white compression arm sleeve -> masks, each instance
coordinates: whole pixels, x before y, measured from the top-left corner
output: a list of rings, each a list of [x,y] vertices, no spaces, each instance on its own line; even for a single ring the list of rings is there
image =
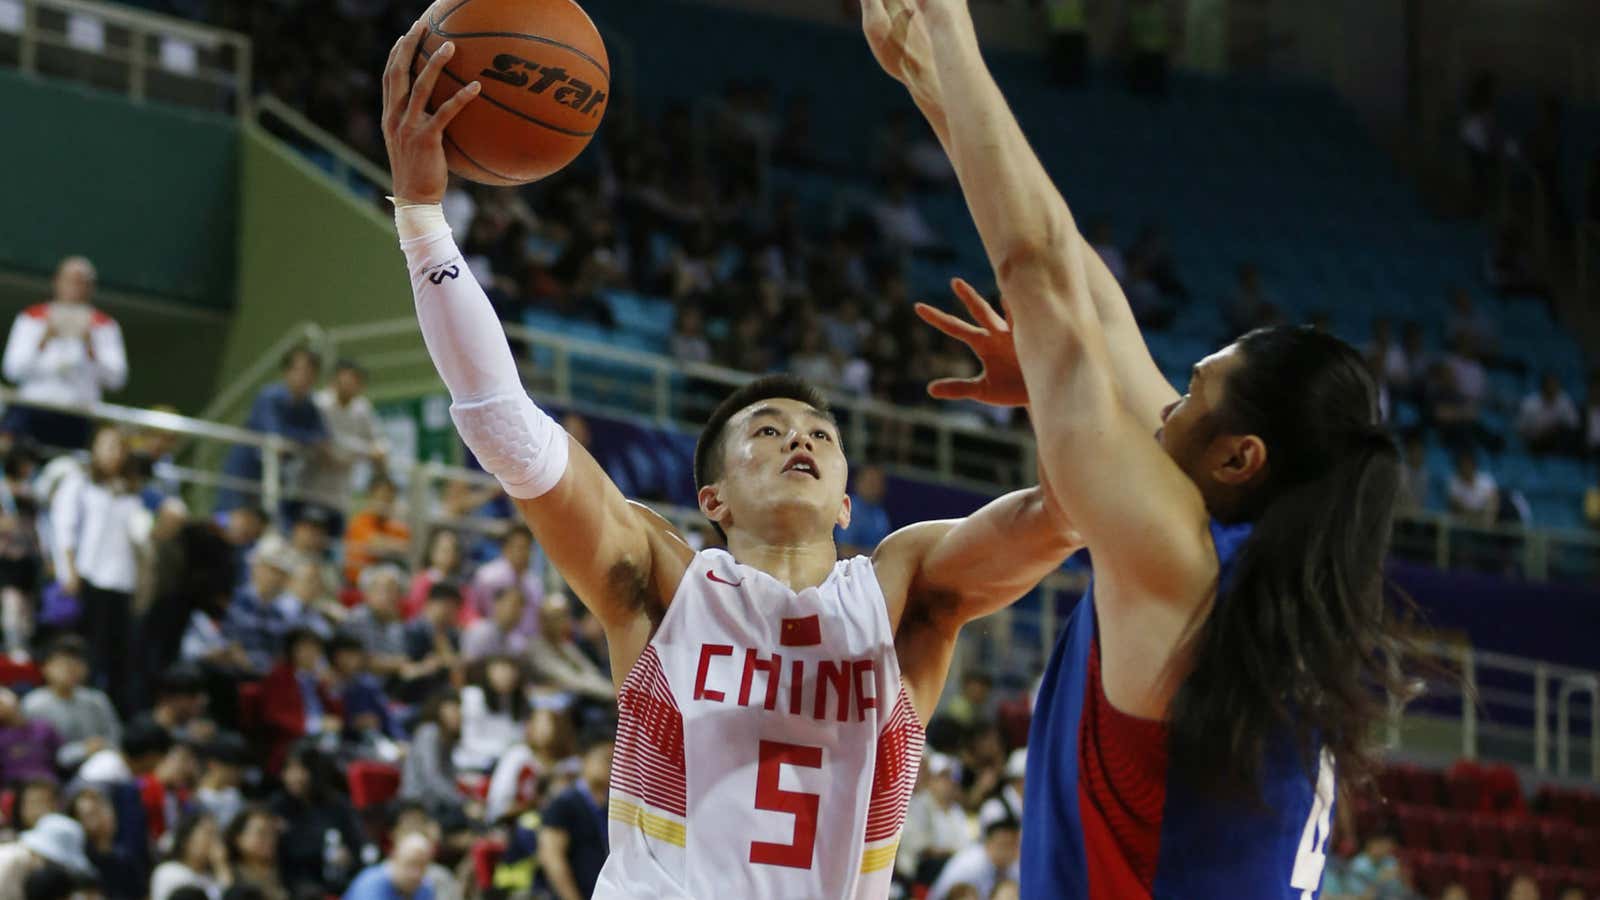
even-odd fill
[[[486,471],[498,478],[513,498],[533,499],[556,487],[568,465],[568,437],[564,430],[532,402],[523,387],[504,332],[486,294],[473,276],[456,244],[439,205],[398,207],[396,221],[412,284],[418,318],[428,351],[452,398],[451,415],[464,441]]]

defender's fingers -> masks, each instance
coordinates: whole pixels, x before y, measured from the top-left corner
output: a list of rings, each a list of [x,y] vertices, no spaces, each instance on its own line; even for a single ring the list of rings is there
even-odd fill
[[[925,322],[948,336],[965,343],[971,343],[985,337],[985,331],[950,314],[924,303],[917,303],[914,308],[915,313]]]
[[[957,379],[953,378],[934,380],[927,387],[928,394],[932,397],[943,400],[955,400],[972,399],[979,396],[982,382],[980,378]]]
[[[992,331],[1005,331],[1004,321],[994,310],[990,303],[964,279],[957,278],[952,280],[952,290],[961,301],[976,323]]]

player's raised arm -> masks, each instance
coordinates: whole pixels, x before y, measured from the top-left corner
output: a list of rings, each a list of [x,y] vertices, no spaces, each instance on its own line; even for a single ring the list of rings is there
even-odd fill
[[[1137,589],[1128,595],[1158,597],[1191,609],[1206,600],[1216,571],[1205,504],[1196,485],[1153,440],[1149,420],[1130,413],[1113,365],[1113,352],[1091,295],[1086,261],[1090,251],[983,62],[966,0],[923,0],[920,4],[940,87],[957,174],[1012,315],[1018,356],[1033,410],[1041,464],[1064,511],[1096,556],[1096,570]]]
[[[493,306],[468,269],[439,207],[446,189],[448,174],[441,140],[445,125],[480,89],[475,81],[464,88],[432,114],[425,108],[439,72],[453,52],[448,43],[435,54],[417,77],[414,89],[408,72],[422,30],[420,22],[394,46],[384,76],[384,131],[396,187],[397,224],[413,287],[419,324],[431,356],[452,397],[451,415],[464,441],[486,469],[517,502],[543,549],[586,605],[606,626],[612,639],[614,659],[625,674],[632,660],[615,659],[618,652],[635,654],[649,637],[644,605],[676,584],[693,553],[664,519],[626,500],[589,454],[528,398]]]
[[[903,84],[955,165],[957,147],[952,143],[940,73],[933,61],[930,37],[920,14],[914,11],[909,0],[862,0],[863,28],[872,51],[885,71]],[[1131,412],[1152,431],[1159,425],[1160,411],[1178,397],[1150,354],[1122,287],[1095,252],[1084,254],[1089,290],[1111,354],[1111,362],[1122,398]],[[1039,199],[1066,207],[1063,197],[1040,167],[1032,175],[1031,184]]]

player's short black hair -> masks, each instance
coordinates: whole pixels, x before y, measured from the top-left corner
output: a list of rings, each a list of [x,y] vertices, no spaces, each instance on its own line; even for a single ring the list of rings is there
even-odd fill
[[[759,378],[741,387],[722,401],[711,413],[697,441],[694,458],[694,473],[697,490],[722,476],[722,441],[727,423],[739,411],[757,402],[773,399],[790,399],[806,404],[831,422],[836,421],[831,407],[821,389],[794,375],[776,374]],[[711,524],[725,540],[726,535],[717,523]]]
[[[367,377],[367,370],[362,364],[350,358],[341,358],[336,361],[334,369],[336,374],[347,371],[352,372],[364,379]]]
[[[43,661],[47,663],[58,656],[67,656],[75,658],[80,661],[87,661],[88,655],[87,645],[83,639],[76,635],[68,634],[57,638],[48,646]]]

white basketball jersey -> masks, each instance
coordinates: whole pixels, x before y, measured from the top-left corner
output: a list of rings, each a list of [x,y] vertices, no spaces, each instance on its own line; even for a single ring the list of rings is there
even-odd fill
[[[602,900],[657,898],[677,900],[880,900],[888,893],[898,841],[920,762],[924,732],[901,681],[885,600],[869,559],[840,561],[823,584],[796,593],[764,572],[739,564],[724,550],[697,553],[654,635],[622,686],[609,803],[611,851],[593,896]]]

